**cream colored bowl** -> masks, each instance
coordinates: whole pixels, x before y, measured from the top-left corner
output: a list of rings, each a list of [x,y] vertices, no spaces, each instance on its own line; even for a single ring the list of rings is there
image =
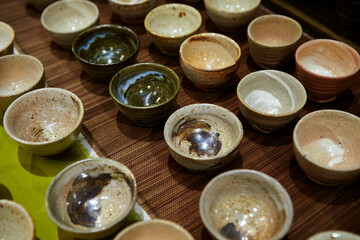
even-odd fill
[[[108,2],[111,8],[114,13],[120,15],[121,19],[125,22],[130,23],[143,23],[145,17],[150,10],[151,10],[158,5],[157,4],[158,0],[108,0]]]
[[[0,56],[11,54],[13,53],[14,42],[15,38],[15,33],[13,28],[8,24],[0,21]]]

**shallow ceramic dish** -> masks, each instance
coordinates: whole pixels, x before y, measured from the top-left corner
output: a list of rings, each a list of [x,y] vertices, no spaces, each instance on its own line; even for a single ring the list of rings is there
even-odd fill
[[[214,170],[223,167],[235,159],[238,153],[237,149],[243,136],[243,129],[240,120],[230,111],[222,107],[211,104],[192,104],[181,108],[174,112],[167,120],[164,127],[164,137],[170,153],[174,160],[187,169],[200,172]]]
[[[210,19],[216,24],[218,28],[224,31],[228,32],[232,32],[237,31],[242,27],[247,25],[254,17],[256,12],[260,5],[261,0],[208,0],[204,0],[205,6]]]
[[[166,66],[154,63],[139,63],[127,67],[118,72],[112,79],[109,86],[109,91],[112,98],[122,113],[128,118],[141,126],[152,126],[159,123],[170,114],[170,112],[176,101],[176,98],[180,89],[180,80],[176,73]]]
[[[45,87],[45,83],[44,68],[42,63],[36,58],[30,55],[22,54],[12,54],[0,57],[0,112],[4,112],[11,103],[17,98],[23,94],[29,91],[39,88]]]
[[[137,187],[135,178],[131,171],[124,165],[119,162],[105,158],[94,158],[80,161],[70,165],[60,172],[53,180],[50,184],[47,190],[45,200],[45,207],[49,217],[58,227],[74,236],[87,239],[102,238],[113,233],[121,227],[125,219],[133,208],[135,204],[137,195]]]
[[[8,24],[0,21],[0,56],[8,55],[13,53],[13,45],[15,38],[15,33],[12,27]]]
[[[44,28],[48,33],[54,42],[60,45],[66,49],[71,49],[72,43],[76,36],[81,32],[90,27],[98,24],[99,20],[99,11],[96,5],[90,1],[86,0],[63,0],[55,2],[50,5],[42,12],[41,19],[41,23]]]
[[[281,15],[271,14],[269,15],[265,15],[255,18],[249,25],[247,31],[247,35],[250,53],[254,62],[263,68],[268,69],[277,69],[283,67],[294,59],[294,55],[295,51],[299,45],[302,34],[302,28],[300,24],[292,18]]]
[[[108,24],[93,27],[82,32],[74,41],[72,46],[72,50],[75,57],[81,64],[84,70],[85,71],[94,78],[104,82],[109,82],[114,75],[121,69],[134,63],[139,52],[140,42],[138,35],[129,28],[123,26]]]
[[[147,33],[153,43],[162,53],[173,56],[178,55],[181,43],[187,38],[199,32],[200,27],[202,23],[202,18],[200,13],[195,8],[185,4],[171,3],[173,4],[166,4],[158,6],[149,12],[146,17],[144,23]]]
[[[41,11],[43,10],[49,5],[56,1],[59,1],[57,0],[27,0],[27,2],[34,6],[36,9]]]
[[[295,54],[296,68],[296,76],[303,84],[307,91],[309,99],[318,102],[328,102],[332,101],[355,81],[359,79],[360,59],[359,53],[352,47],[345,43],[328,39],[314,39],[304,43],[297,49]]]
[[[201,33],[190,37],[184,41],[181,45],[179,53],[180,53],[180,63],[186,77],[199,89],[205,91],[212,91],[217,90],[220,88],[224,88],[239,67],[240,63],[241,50],[239,45],[233,40],[225,35],[214,33]]]
[[[360,139],[360,118],[349,113],[337,110],[328,110],[320,110],[312,112],[304,116],[297,124],[294,129],[293,136],[293,146],[296,159],[299,165],[304,171],[308,177],[318,183],[325,185],[337,185],[342,183],[351,182],[360,176],[360,161],[359,157],[360,153],[359,145]]]
[[[347,232],[346,231],[330,230],[331,231],[326,231],[318,233],[309,238],[308,240],[360,240],[360,236],[353,233]]]
[[[108,2],[113,12],[121,16],[121,18],[124,22],[131,23],[143,23],[145,17],[150,10],[157,6],[157,0],[108,0]]]
[[[243,169],[241,170],[234,170],[225,172],[212,179],[206,186],[201,194],[200,203],[200,215],[203,223],[210,234],[214,239],[223,240],[230,239],[277,240],[283,238],[289,230],[293,220],[293,206],[289,195],[282,185],[275,179],[263,173],[256,171]]]
[[[120,232],[114,239],[115,240],[174,240],[194,240],[190,233],[185,229],[181,226],[173,222],[165,220],[157,219],[149,221],[142,221],[131,225]]]
[[[239,107],[242,114],[249,122],[253,128],[265,133],[274,132],[284,127],[295,118],[306,103],[307,97],[305,89],[299,81],[294,77],[287,73],[275,70],[262,70],[260,71],[252,72],[241,79],[237,87],[237,94],[239,102]]]
[[[6,133],[22,147],[31,152],[41,155],[52,155],[57,154],[67,149],[76,139],[81,129],[84,112],[83,104],[79,98],[71,92],[60,88],[42,88],[27,93],[18,98],[9,106],[4,115],[3,123]]]
[[[13,201],[4,199],[0,199],[0,235],[2,239],[30,240],[35,239],[35,227],[31,216],[25,208],[21,205]]]

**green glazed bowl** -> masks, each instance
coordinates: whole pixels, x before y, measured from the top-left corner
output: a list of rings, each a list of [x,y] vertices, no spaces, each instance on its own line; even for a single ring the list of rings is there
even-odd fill
[[[168,67],[154,63],[139,63],[127,67],[119,71],[112,79],[109,86],[109,91],[112,98],[123,114],[132,121],[141,126],[153,126],[161,122],[166,117],[169,115],[171,109],[175,103],[180,87],[180,80],[176,73]]]
[[[138,35],[130,29],[124,26],[106,24],[102,25],[96,26],[82,32],[73,42],[72,47],[72,51],[76,59],[81,63],[83,70],[96,79],[107,83],[119,70],[134,63],[139,51],[140,41]]]

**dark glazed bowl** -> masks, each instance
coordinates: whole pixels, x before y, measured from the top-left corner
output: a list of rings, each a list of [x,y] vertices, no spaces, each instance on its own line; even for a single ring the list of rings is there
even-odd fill
[[[157,124],[169,115],[171,109],[175,103],[180,87],[180,80],[176,73],[168,67],[154,63],[139,63],[127,67],[119,71],[112,79],[109,86],[109,91],[111,96],[122,113],[128,118],[141,126],[152,126]]]
[[[85,71],[96,79],[107,82],[121,69],[135,62],[139,50],[140,42],[138,35],[130,29],[124,26],[106,24],[108,25],[101,25],[93,27],[83,32],[73,41],[72,50],[75,57],[81,64],[84,70]]]

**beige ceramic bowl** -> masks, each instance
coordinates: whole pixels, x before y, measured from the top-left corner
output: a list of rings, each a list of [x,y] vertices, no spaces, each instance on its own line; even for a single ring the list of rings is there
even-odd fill
[[[247,25],[254,17],[257,10],[260,5],[261,0],[204,0],[205,7],[210,18],[218,27],[220,29],[224,31],[236,31],[240,28]]]
[[[318,233],[309,238],[308,240],[360,240],[360,236],[353,233],[347,232],[346,231],[330,230],[331,231],[326,231]]]
[[[174,112],[167,120],[164,127],[164,137],[170,153],[175,160],[181,165],[186,168],[193,171],[208,171],[220,168],[226,165],[236,157],[238,152],[237,149],[243,136],[243,130],[242,125],[237,116],[225,108],[211,104],[192,104],[181,108]]]
[[[294,77],[284,72],[273,70],[261,70],[246,75],[239,83],[237,87],[237,94],[239,101],[239,105],[242,115],[248,120],[252,127],[262,132],[267,133],[276,131],[282,128],[294,119],[305,104],[307,99],[306,91],[300,82]]]
[[[76,140],[81,128],[84,112],[83,104],[79,98],[71,92],[60,88],[42,88],[27,93],[16,99],[8,108],[5,113],[3,121],[6,133],[22,147],[31,152],[41,155],[53,155],[61,152],[68,148]]]
[[[13,201],[4,199],[0,199],[0,235],[1,239],[32,240],[35,238],[35,227],[32,219],[30,215],[26,209],[21,205]]]
[[[181,226],[173,222],[165,220],[157,219],[149,221],[142,221],[131,225],[120,232],[113,240],[194,240],[190,233]]]
[[[36,58],[30,55],[20,54],[12,54],[0,57],[0,112],[4,112],[11,103],[17,98],[23,94],[27,92],[38,88],[45,87],[45,83],[44,68],[41,62]]]
[[[135,178],[132,172],[124,165],[117,161],[105,158],[94,158],[80,161],[70,165],[60,172],[53,180],[50,184],[47,190],[45,200],[45,207],[49,217],[58,227],[76,237],[88,239],[102,238],[112,234],[122,226],[125,219],[133,208],[136,202],[137,192],[137,187]]]
[[[14,42],[15,38],[15,33],[12,27],[6,23],[0,21],[0,56],[8,55],[13,53]]]
[[[60,45],[66,49],[71,49],[73,41],[79,33],[90,27],[98,24],[99,20],[99,11],[97,7],[93,2],[86,0],[62,0],[51,4],[42,12],[41,19],[41,23],[44,28],[48,33],[54,42]]]
[[[319,110],[308,114],[298,121],[293,133],[293,146],[296,159],[300,167],[303,169],[307,176],[316,182],[325,185],[335,185],[352,181],[360,176],[360,151],[359,147],[360,137],[360,118],[349,113],[337,110]]]
[[[298,22],[293,19],[286,16],[272,14],[258,17],[251,22],[248,27],[247,32],[248,41],[250,53],[254,62],[263,68],[268,69],[277,69],[282,67],[295,58],[294,57],[295,49],[299,46],[302,33],[302,28]]]
[[[182,42],[187,38],[199,32],[200,27],[202,23],[202,19],[199,11],[189,5],[173,3],[174,4],[166,4],[158,6],[149,12],[146,17],[144,22],[145,28],[151,40],[159,49],[162,53],[173,56],[178,55],[179,49]]]
[[[263,173],[252,170],[241,169],[224,172],[211,180],[206,186],[201,194],[200,203],[200,215],[203,223],[213,239],[224,240],[230,239],[275,240],[283,238],[289,230],[293,220],[293,206],[289,195],[282,185],[275,179]]]
[[[180,48],[180,63],[185,75],[198,89],[206,91],[211,91],[226,87],[226,85],[239,67],[240,63],[241,50],[239,45],[232,39],[224,35],[216,33],[201,33],[188,38],[182,44]]]
[[[350,46],[342,42],[328,39],[315,39],[303,43],[296,51],[295,57],[296,63],[296,76],[303,84],[307,91],[309,99],[318,102],[329,102],[333,100],[355,81],[359,79],[360,60],[360,56],[358,52]]]
[[[113,12],[121,16],[121,17],[124,22],[133,23],[143,23],[145,17],[150,10],[151,10],[158,5],[157,4],[158,0],[108,0],[108,2]]]
[[[33,5],[36,9],[41,11],[43,10],[49,5],[58,0],[27,0],[27,2]]]

